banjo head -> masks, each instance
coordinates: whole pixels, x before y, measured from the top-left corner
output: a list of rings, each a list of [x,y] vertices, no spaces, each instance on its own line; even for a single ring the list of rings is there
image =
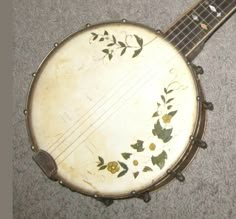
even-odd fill
[[[70,188],[86,195],[116,199],[128,197],[158,188],[172,179],[174,170],[182,170],[191,159],[197,150],[192,143],[192,140],[202,135],[202,130],[204,126],[204,113],[198,97],[202,97],[199,83],[190,66],[179,52],[162,36],[155,31],[141,25],[124,22],[113,22],[88,27],[69,37],[57,46],[47,57],[40,66],[31,86],[27,104],[27,121],[29,133],[36,152],[43,150],[47,152],[54,160],[57,167],[55,178]]]

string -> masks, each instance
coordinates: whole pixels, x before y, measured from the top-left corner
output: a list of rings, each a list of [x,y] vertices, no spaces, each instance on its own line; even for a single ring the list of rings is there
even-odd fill
[[[88,134],[90,135],[86,137],[86,139],[82,140],[84,141],[77,143],[80,145],[86,141],[96,130],[97,129],[103,125],[107,120],[107,118],[109,118],[111,116],[115,115],[115,113],[116,113],[123,107],[124,107],[126,102],[135,95],[137,94],[136,90],[135,89],[134,95],[133,95],[127,99],[125,101],[122,105],[118,107],[118,108],[114,113],[114,111],[108,115],[108,117],[97,127],[96,128],[96,129],[92,131],[92,133]],[[69,156],[77,149],[79,148],[77,147],[75,147],[74,151],[73,148],[72,149],[72,151],[62,160],[57,164],[60,164],[62,162]],[[68,147],[68,148],[62,151],[55,159],[56,161],[67,149],[72,148],[70,147]],[[150,80],[150,78],[149,78],[143,82],[139,88],[138,86],[138,89],[148,82],[152,82]],[[157,75],[154,71],[152,75],[154,76],[153,78],[157,77]],[[70,145],[70,146],[75,143],[78,139],[77,139],[73,141]]]
[[[142,71],[141,73],[139,73],[138,77],[135,78],[135,81],[131,82],[135,84],[142,79],[143,75]],[[87,117],[86,120],[85,120],[81,123],[79,127],[78,127],[73,131],[72,132],[70,135],[70,136],[77,130],[83,125],[81,124],[83,124],[91,117]],[[127,82],[128,87],[125,92],[126,94],[129,90],[130,84],[128,83]],[[118,98],[118,102],[119,100],[121,98]],[[57,146],[61,145],[62,141],[61,143]],[[110,105],[109,110],[111,107]],[[103,107],[105,105],[104,103]],[[104,113],[105,112],[101,113],[104,114]],[[112,96],[114,96],[113,94]]]
[[[100,98],[92,107],[77,120],[70,128],[66,130],[64,134],[57,139],[51,146],[49,146],[47,150],[50,152],[50,149],[60,140],[63,139],[62,142],[59,143],[59,145],[56,145],[56,146],[51,152],[53,152],[57,146],[61,145],[60,144],[64,142],[65,138],[63,138],[65,135],[81,121],[86,115],[90,113],[94,113],[98,111],[101,108],[99,107],[97,108],[98,105],[105,101],[107,96],[107,101],[113,97],[116,93],[117,90],[119,90],[120,86],[117,85],[124,85],[122,84],[124,83],[120,84],[120,83],[127,79],[128,76],[130,76],[130,74],[125,74],[125,76],[117,83],[115,89],[112,85],[112,88],[107,90],[111,90],[113,92],[108,93],[108,96],[107,93]],[[66,137],[70,137],[72,133],[71,133]],[[87,117],[85,121],[84,122],[89,118]]]

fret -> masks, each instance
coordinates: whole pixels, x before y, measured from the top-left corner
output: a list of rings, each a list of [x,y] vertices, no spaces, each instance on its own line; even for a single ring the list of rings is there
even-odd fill
[[[236,1],[234,0],[224,0],[226,1],[222,0],[215,0],[214,3],[215,1],[215,5],[217,5],[217,8],[223,12],[225,16],[232,8],[233,8],[233,5],[235,8],[236,4]],[[230,7],[227,6],[232,6]]]
[[[193,44],[199,43],[197,42],[201,39],[196,33],[195,31],[194,33],[194,29],[198,26],[188,17],[186,17],[185,22],[184,20],[183,25],[187,26],[181,31],[193,42]]]
[[[205,22],[211,29],[219,22],[219,18],[218,20],[217,18],[212,12],[208,6],[205,6],[202,4],[193,11],[199,16],[201,21]],[[211,22],[211,26],[210,24]]]
[[[179,29],[179,25],[172,33],[171,38],[168,39],[172,42],[177,42],[177,44],[180,40],[184,42],[185,43],[189,43],[193,44],[190,46],[194,46],[194,44],[191,40],[191,36],[190,38],[189,33],[191,30],[189,31],[188,29],[186,32],[186,28],[181,29],[180,27]]]
[[[224,21],[224,19],[227,15],[236,5],[236,0],[203,0],[188,13],[183,17],[173,26],[167,31],[166,39],[170,41],[175,47],[185,55],[186,55],[191,51],[197,47],[202,41],[212,34],[213,31],[218,27],[220,22]]]

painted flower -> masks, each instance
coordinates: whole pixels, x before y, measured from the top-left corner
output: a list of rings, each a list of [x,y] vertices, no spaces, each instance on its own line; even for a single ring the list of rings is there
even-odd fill
[[[119,171],[120,167],[118,163],[119,162],[114,161],[113,162],[109,162],[107,165],[107,170],[111,172],[113,174]]]
[[[149,149],[152,151],[154,151],[156,147],[157,146],[153,143],[152,142],[149,146]]]
[[[133,164],[134,166],[138,166],[139,163],[138,160],[133,160]]]
[[[167,114],[165,114],[162,118],[164,123],[170,123],[172,118],[172,116]]]

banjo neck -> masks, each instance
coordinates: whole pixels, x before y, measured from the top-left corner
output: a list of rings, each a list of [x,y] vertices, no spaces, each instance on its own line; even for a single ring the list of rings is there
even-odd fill
[[[236,11],[236,0],[216,0],[212,1],[206,0],[202,0],[185,14],[185,15],[166,31],[166,39],[172,43],[184,56],[191,60],[194,59],[201,50],[204,44],[215,31]]]

